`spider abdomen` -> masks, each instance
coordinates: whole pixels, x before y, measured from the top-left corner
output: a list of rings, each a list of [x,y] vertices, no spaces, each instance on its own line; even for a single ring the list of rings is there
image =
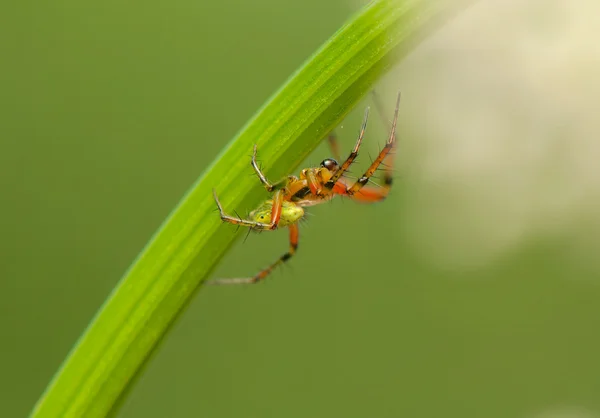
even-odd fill
[[[280,218],[278,226],[282,227],[297,223],[304,217],[305,212],[302,207],[292,202],[284,201],[282,205]],[[267,224],[271,223],[272,220],[273,200],[267,200],[256,209],[249,213],[249,217],[252,221]]]

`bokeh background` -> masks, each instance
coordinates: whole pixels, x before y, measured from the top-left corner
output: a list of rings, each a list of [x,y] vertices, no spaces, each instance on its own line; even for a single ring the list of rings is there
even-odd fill
[[[201,289],[157,352],[120,412],[121,417],[476,417],[587,418],[600,416],[600,168],[600,47],[600,4],[593,0],[481,0],[425,42],[377,87],[391,116],[395,90],[403,90],[395,189],[387,202],[370,207],[339,200],[311,210],[310,222],[302,228],[299,255],[261,286]],[[86,325],[140,250],[189,187],[249,117],[313,51],[362,5],[346,0],[283,2],[272,1],[78,2],[67,0],[59,2],[7,2],[0,6],[2,63],[0,73],[0,417],[25,417]],[[219,278],[252,274],[285,251],[287,235],[284,231],[241,239],[215,272]],[[338,129],[343,148],[353,144],[367,98]],[[373,117],[365,144],[372,156],[385,139],[387,126]],[[330,154],[324,144],[306,163],[314,165]],[[361,168],[370,162],[365,152],[359,162]]]

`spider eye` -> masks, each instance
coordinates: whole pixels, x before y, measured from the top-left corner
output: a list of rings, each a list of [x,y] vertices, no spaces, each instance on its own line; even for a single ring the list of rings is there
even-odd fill
[[[326,159],[322,161],[320,165],[325,168],[326,168],[331,171],[336,170],[338,166],[338,162],[334,159]]]

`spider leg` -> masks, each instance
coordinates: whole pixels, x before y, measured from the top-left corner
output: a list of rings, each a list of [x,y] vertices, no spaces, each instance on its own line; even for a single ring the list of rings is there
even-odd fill
[[[362,187],[359,191],[352,195],[347,192],[351,185],[340,180],[336,184],[333,190],[334,194],[344,195],[349,197],[353,200],[366,203],[372,203],[384,200],[388,195],[392,184],[391,180],[386,180],[384,185],[379,187],[367,185]],[[391,179],[391,174],[389,178]]]
[[[354,161],[358,154],[366,128],[368,118],[369,110],[368,106],[365,111],[364,117],[360,132],[357,141],[353,150],[350,154],[346,160],[335,173],[330,180],[325,183],[325,188],[330,190],[333,189],[336,183],[342,176],[349,167]]]
[[[312,171],[307,171],[306,174],[306,178],[307,184],[312,194],[316,196],[323,196],[324,194],[322,188],[322,183],[320,182]],[[330,189],[326,189],[326,194],[330,194]]]
[[[219,200],[215,190],[213,190],[213,195],[219,211],[222,221],[230,223],[236,225],[249,227],[253,229],[260,230],[269,230],[276,229],[281,211],[282,198],[279,202],[279,207],[280,208],[276,209],[275,199],[273,205],[273,213],[278,212],[277,222],[273,222],[274,218],[272,217],[272,223],[262,223],[239,218],[228,215],[224,212],[221,202]]]
[[[298,247],[299,233],[299,229],[297,224],[293,224],[289,226],[289,250],[276,261],[266,268],[261,271],[253,277],[239,278],[227,278],[211,280],[206,283],[208,284],[220,285],[239,284],[252,284],[257,283],[265,279],[276,267],[290,259],[295,253]]]
[[[337,134],[335,131],[331,131],[328,136],[328,140],[331,151],[334,158],[338,161],[341,159],[339,150],[339,146]],[[376,109],[379,116],[382,120],[383,124],[387,127],[390,123],[382,116],[385,114],[384,109],[379,96],[375,90],[372,90],[373,101]]]
[[[275,186],[270,183],[266,177],[262,172],[256,161],[257,151],[257,145],[255,144],[253,148],[253,153],[252,157],[251,164],[254,170],[267,191],[272,192],[275,188]]]
[[[357,200],[370,201],[382,200],[388,193],[392,183],[391,167],[387,167],[384,176],[384,187],[377,193],[377,189],[369,188],[363,191],[361,191],[386,157],[395,146],[396,130],[397,120],[401,95],[398,93],[393,121],[390,135],[384,147],[376,158],[362,176],[350,187],[346,189],[345,193],[340,193],[339,186],[338,187],[337,193],[350,195]],[[363,194],[362,199],[357,193]]]
[[[273,195],[273,200],[271,218],[271,229],[275,229],[279,223],[281,215],[284,198],[284,190],[279,190]]]

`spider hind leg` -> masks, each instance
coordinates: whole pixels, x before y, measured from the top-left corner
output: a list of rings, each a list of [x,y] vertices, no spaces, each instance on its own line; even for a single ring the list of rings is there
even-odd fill
[[[280,265],[288,261],[296,252],[298,247],[299,233],[299,229],[297,224],[289,225],[289,250],[281,256],[281,257],[266,268],[262,270],[254,276],[242,278],[225,278],[210,280],[206,284],[217,285],[254,284],[260,282],[269,276],[274,269]]]

